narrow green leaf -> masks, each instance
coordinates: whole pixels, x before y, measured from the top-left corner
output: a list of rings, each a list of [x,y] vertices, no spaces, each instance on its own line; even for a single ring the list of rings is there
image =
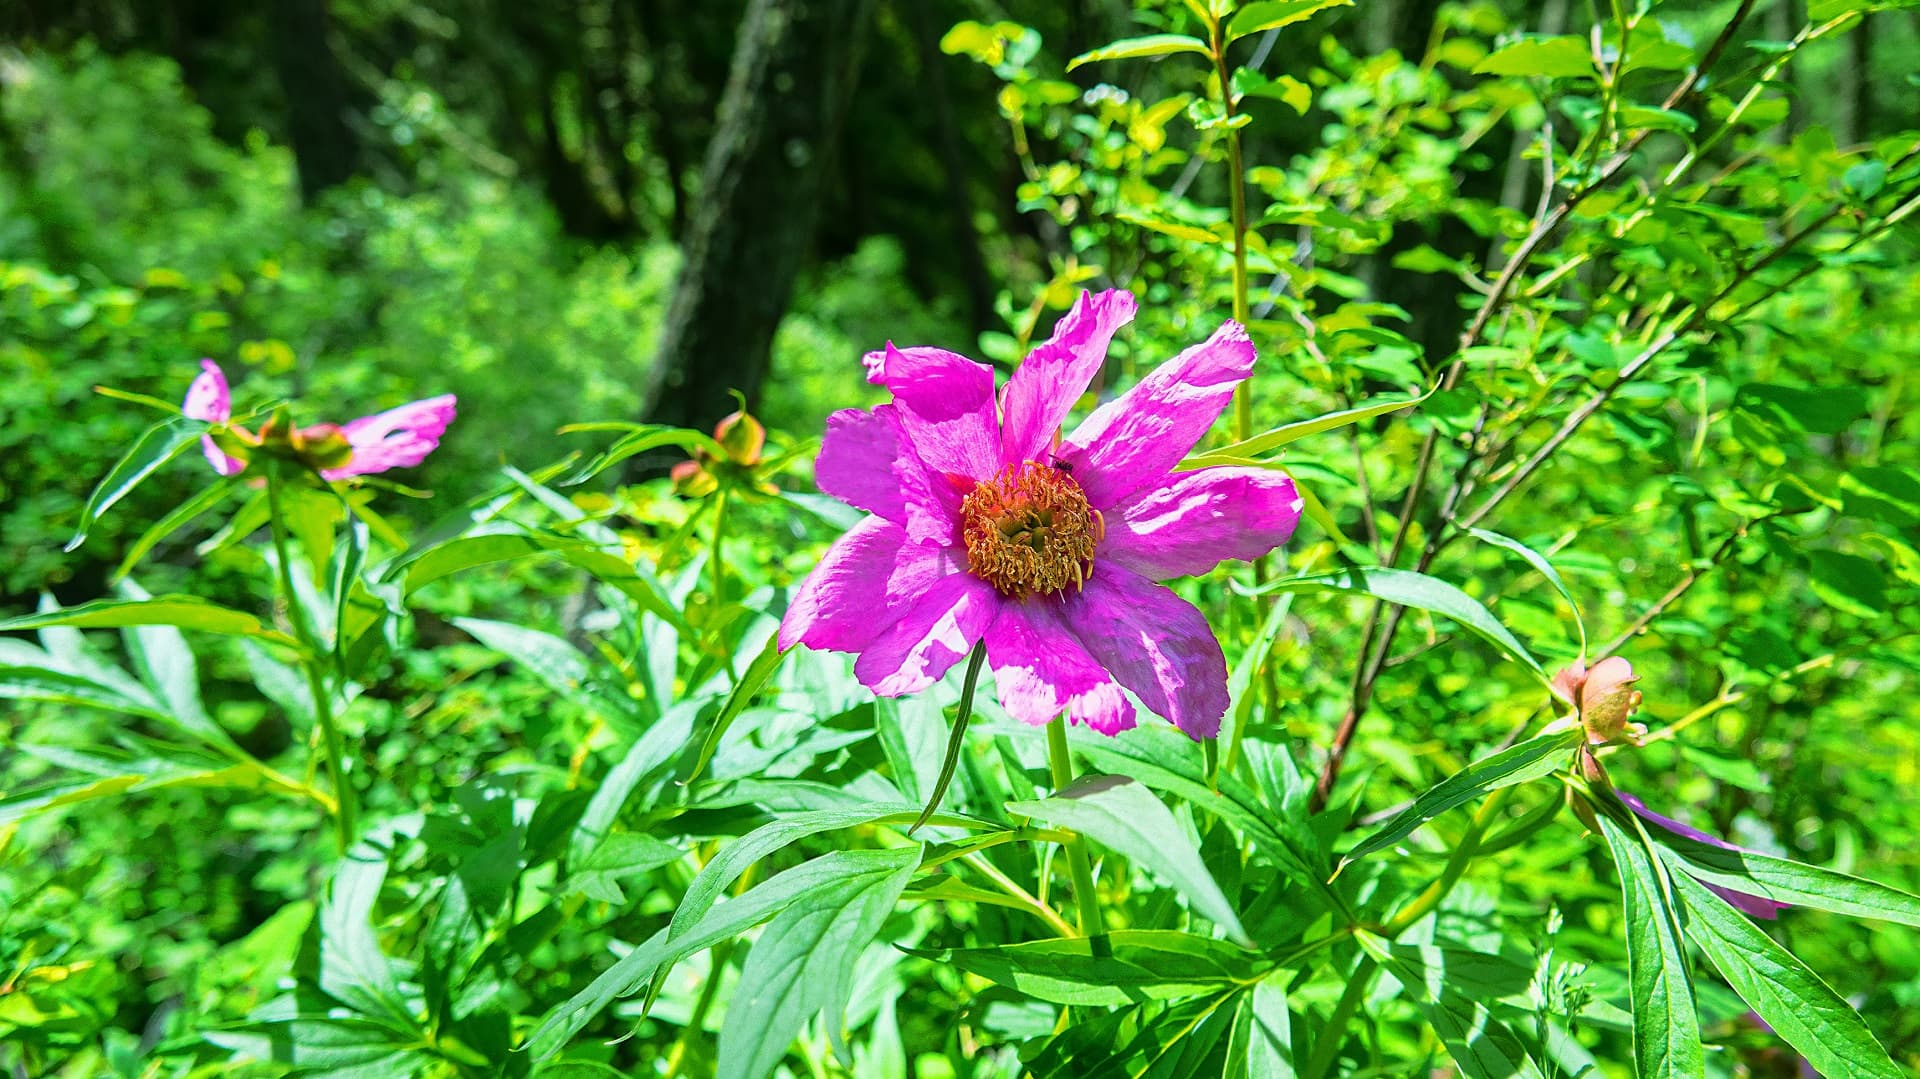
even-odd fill
[[[112,628],[155,625],[171,625],[183,629],[251,637],[293,646],[297,643],[281,633],[267,628],[253,615],[223,607],[189,595],[165,595],[143,600],[100,600],[75,606],[0,621],[0,631],[23,630],[51,626],[83,628]]]
[[[780,873],[741,896],[715,907],[710,900],[678,932],[664,928],[630,951],[579,993],[549,1011],[522,1048],[539,1060],[558,1051],[615,999],[634,995],[664,967],[698,951],[741,934],[801,898],[829,886],[858,887],[857,880],[892,877],[904,865],[917,865],[920,855],[918,846],[878,850],[835,851]],[[723,855],[739,847],[745,838],[723,849]]]
[[[610,687],[603,687],[587,657],[564,638],[510,623],[470,618],[454,618],[451,622],[484,645],[507,656],[524,667],[551,690],[596,714],[633,719],[634,701]]]
[[[1242,999],[1241,1010],[1245,1023],[1245,1075],[1252,1079],[1294,1079],[1295,1071],[1292,1023],[1284,982],[1276,976],[1261,979]]]
[[[1263,0],[1241,6],[1227,25],[1227,37],[1230,41],[1268,30],[1281,28],[1307,19],[1321,11],[1336,7],[1352,5],[1353,0]]]
[[[591,423],[563,426],[558,433],[567,434],[607,430],[619,430],[627,432],[609,448],[559,482],[564,486],[577,485],[615,465],[641,453],[670,446],[677,447],[692,453],[697,450],[723,460],[728,454],[712,437],[699,431],[655,425],[623,423]]]
[[[1077,832],[1145,867],[1155,876],[1187,897],[1195,911],[1226,930],[1229,936],[1242,944],[1249,941],[1229,900],[1203,864],[1198,852],[1198,837],[1180,823],[1168,808],[1139,783],[1119,777],[1104,776],[1085,779],[1053,797],[1038,801],[1010,803],[1007,808],[1010,813],[1033,817]]]
[[[172,509],[143,532],[130,546],[114,573],[115,578],[124,578],[156,546],[184,526],[220,502],[241,482],[241,475],[235,474],[199,490],[190,498]]]
[[[1597,816],[1621,877],[1632,1011],[1634,1018],[1633,1043],[1639,1079],[1697,1079],[1704,1074],[1704,1058],[1691,978],[1665,874],[1640,837],[1625,831],[1607,815]]]
[[[390,853],[420,830],[421,817],[410,815],[381,826],[355,844],[350,852],[337,863],[328,894],[319,911],[320,965],[318,979],[321,990],[359,1012],[406,1031],[418,1028],[413,1011],[399,990],[399,980],[372,926],[373,909],[386,879]]]
[[[215,746],[233,747],[229,734],[208,716],[202,704],[196,659],[183,634],[171,625],[130,626],[123,630],[130,654],[143,678],[180,727]],[[153,598],[134,581],[121,582],[120,590],[132,600],[145,600]]]
[[[1476,538],[1517,554],[1531,566],[1542,574],[1566,602],[1576,627],[1582,656],[1586,650],[1586,633],[1578,604],[1568,585],[1546,557],[1514,539],[1498,533],[1478,528],[1471,528],[1468,533]]]
[[[1702,885],[1681,873],[1671,878],[1688,913],[1686,932],[1752,1009],[1823,1075],[1868,1079],[1900,1079],[1906,1073],[1896,1065],[1853,1008],[1810,969],[1748,919]]]
[[[569,858],[576,860],[588,857],[601,842],[639,784],[662,768],[682,752],[691,735],[696,709],[691,703],[684,703],[671,710],[654,726],[637,737],[621,759],[596,788],[569,840]]]
[[[1596,73],[1590,47],[1584,38],[1576,35],[1526,39],[1503,47],[1486,56],[1472,69],[1473,73],[1501,76],[1537,76],[1555,78],[1595,77]]]
[[[1421,825],[1447,811],[1476,800],[1497,789],[1530,781],[1549,774],[1561,763],[1560,755],[1571,752],[1581,735],[1577,729],[1546,733],[1501,751],[1472,765],[1428,790],[1376,832],[1347,852],[1341,862],[1342,867],[1400,841]]]
[[[1210,55],[1210,50],[1205,42],[1191,36],[1174,34],[1156,34],[1120,40],[1082,54],[1069,61],[1066,70],[1070,72],[1085,64],[1118,59],[1161,56],[1185,53]]]
[[[1333,573],[1277,580],[1249,594],[1277,591],[1328,591],[1368,596],[1405,607],[1416,608],[1449,617],[1527,668],[1544,686],[1549,680],[1546,672],[1520,641],[1481,603],[1451,583],[1414,571],[1377,567],[1355,567]]]
[[[684,782],[690,783],[704,772],[726,731],[765,685],[783,661],[785,654],[779,649],[778,633],[770,633],[764,646],[734,687],[702,742],[697,758]]]
[[[1168,727],[1141,727],[1114,737],[1075,738],[1073,747],[1103,771],[1128,776],[1154,789],[1185,798],[1200,810],[1233,824],[1294,878],[1315,888],[1324,884],[1325,870],[1319,869],[1318,844],[1302,820],[1273,816],[1243,782],[1231,775],[1219,775],[1217,788],[1209,776],[1200,750],[1190,739]]]
[[[1878,882],[1753,851],[1724,849],[1661,829],[1651,832],[1664,858],[1674,869],[1706,882],[1770,900],[1856,917],[1876,919],[1920,928],[1920,897]]]
[[[116,503],[127,495],[156,470],[194,445],[208,429],[208,423],[173,415],[147,428],[94,489],[85,506],[75,533],[64,549],[71,552],[83,544],[92,526]]]
[[[1430,391],[1415,398],[1377,402],[1281,426],[1249,439],[1186,458],[1176,468],[1188,470],[1219,465],[1240,465],[1299,439],[1418,405],[1432,395]]]
[[[848,1067],[853,1063],[845,1042],[845,1018],[857,959],[874,939],[920,862],[918,846],[885,851],[897,863],[891,872],[852,875],[815,888],[779,913],[749,953],[718,1038],[717,1071],[723,1075],[758,1079],[771,1074],[806,1021],[820,1012],[829,1038]]]
[[[1230,943],[1180,932],[1156,930],[1119,930],[1106,935],[1112,954],[1094,956],[1088,938],[1058,938],[994,947],[913,952],[937,962],[945,962],[1035,998],[1061,1004],[1118,1006],[1148,1000],[1188,996],[1228,988],[1250,981],[1261,973],[1260,956]]]
[[[1383,938],[1363,931],[1355,933],[1357,943],[1409,990],[1414,1003],[1446,1047],[1450,1056],[1469,1079],[1545,1079],[1542,1072],[1519,1037],[1491,1014],[1479,1000],[1468,994],[1449,976],[1446,964],[1421,961],[1425,958],[1437,958],[1439,951],[1424,952],[1390,946]]]

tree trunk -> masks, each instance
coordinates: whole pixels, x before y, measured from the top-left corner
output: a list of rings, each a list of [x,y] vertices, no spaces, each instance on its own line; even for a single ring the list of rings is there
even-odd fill
[[[935,118],[935,148],[946,175],[946,192],[955,257],[959,259],[967,293],[970,324],[975,336],[996,324],[993,306],[993,290],[974,220],[970,188],[972,174],[968,167],[949,96],[944,64],[949,60],[939,49],[939,37],[921,0],[907,0],[924,76],[926,93],[930,96]]]
[[[871,11],[871,0],[753,0],[742,22],[685,241],[685,258],[647,385],[644,412],[654,422],[705,429],[735,408],[729,391],[739,390],[752,403],[768,365],[772,337],[787,307],[795,275],[815,234],[823,183],[854,80],[859,42]]]
[[[309,202],[357,173],[361,165],[360,145],[348,123],[348,89],[330,45],[327,0],[278,0],[268,17],[271,55],[286,101],[288,128],[303,199]]]

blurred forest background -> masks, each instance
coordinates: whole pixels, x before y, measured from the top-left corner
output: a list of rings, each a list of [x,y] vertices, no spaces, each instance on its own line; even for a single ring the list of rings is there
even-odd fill
[[[560,455],[562,422],[633,417],[705,429],[732,408],[736,389],[777,428],[812,431],[832,409],[871,402],[856,356],[891,337],[1011,360],[1034,297],[1058,309],[1069,291],[1042,292],[1088,241],[1070,229],[1121,229],[1110,207],[1060,208],[1060,192],[1098,162],[1073,129],[1010,129],[1002,77],[942,41],[958,21],[1007,19],[1036,30],[1045,55],[1002,59],[1001,67],[1053,68],[1093,46],[1164,23],[1174,7],[1109,0],[998,3],[961,0],[566,0],[558,4],[199,0],[9,0],[0,18],[0,350],[8,390],[0,446],[0,608],[22,605],[45,587],[72,601],[101,594],[100,565],[52,558],[93,481],[140,420],[92,395],[96,383],[172,397],[200,355],[231,364],[262,393],[387,404],[431,392],[456,392],[464,405],[436,478],[442,493],[468,496],[509,449],[523,463]],[[1844,148],[1903,129],[1916,115],[1920,12],[1870,14],[1839,40],[1822,41],[1782,76],[1787,117],[1772,138],[1817,129]],[[1483,257],[1488,240],[1435,204],[1417,205],[1346,268],[1371,295],[1407,310],[1413,338],[1437,358],[1459,337],[1466,284],[1399,257],[1418,247],[1447,259]],[[1384,0],[1322,18],[1329,48],[1351,55],[1423,56],[1452,20],[1560,32],[1590,17],[1571,1],[1462,7],[1429,0]],[[1502,125],[1479,133],[1466,161],[1429,161],[1459,198],[1518,206],[1537,196],[1521,135]],[[1246,136],[1248,165],[1281,168],[1339,135],[1271,100],[1249,99],[1262,121]],[[1117,82],[1120,100],[1150,101],[1171,91],[1154,63],[1136,63],[1019,80],[1048,106]],[[1161,178],[1198,205],[1223,205],[1223,177],[1195,160]],[[1305,81],[1324,57],[1306,36],[1252,66]],[[1749,21],[1742,36],[1788,40],[1806,11],[1784,0]],[[1736,4],[1663,7],[1661,16],[1705,38]],[[1133,282],[1149,233],[1134,229],[1131,264],[1093,265],[1085,286]],[[152,507],[176,501],[182,479],[141,492]]]
[[[1194,28],[1180,0],[0,0],[0,616],[105,596],[144,529],[208,482],[192,454],[157,474],[64,555],[91,488],[153,417],[96,385],[178,401],[202,356],[220,361],[245,402],[295,398],[302,418],[350,417],[434,393],[457,393],[461,412],[438,453],[379,503],[406,530],[594,442],[563,424],[638,419],[706,430],[744,399],[774,434],[767,473],[796,498],[749,505],[727,521],[733,603],[789,587],[846,517],[802,515],[812,440],[831,410],[878,401],[858,358],[889,339],[1014,364],[1082,288],[1132,288],[1144,303],[1109,376],[1122,385],[1229,314],[1223,117],[1207,113],[1206,66],[1192,55],[1067,67],[1068,59],[1121,37]],[[1912,706],[1920,593],[1919,260],[1910,223],[1920,10],[1871,10],[1812,40],[1804,29],[1858,3],[1725,0],[1655,5],[1628,88],[1634,129],[1619,168],[1560,229],[1470,354],[1489,370],[1410,413],[1289,449],[1288,464],[1345,535],[1307,527],[1285,557],[1318,568],[1383,555],[1423,437],[1439,441],[1443,477],[1483,450],[1489,491],[1593,393],[1606,409],[1487,524],[1553,554],[1601,640],[1624,634],[1656,720],[1706,708],[1709,721],[1634,758],[1647,800],[1754,846],[1920,888],[1920,737]],[[1517,33],[1584,36],[1618,12],[1570,0],[1366,0],[1235,44],[1256,249],[1257,429],[1435,385],[1500,267],[1550,198],[1540,174],[1608,160],[1591,74],[1477,73],[1476,64]],[[0,1039],[137,1076],[148,1051],[215,1070],[225,1043],[196,1033],[252,1015],[291,965],[327,863],[313,807],[210,787],[171,789],[0,831]],[[548,625],[597,661],[579,573],[521,565],[439,581],[420,597],[412,649],[370,672],[349,720],[371,817],[427,808],[477,845],[486,783],[534,797],[600,773],[619,755],[598,716],[452,626],[471,613]],[[1380,646],[1367,679],[1360,609],[1318,598],[1273,648],[1268,713],[1251,722],[1315,769],[1358,684],[1384,674],[1341,797],[1375,815],[1449,775],[1538,709],[1429,618]],[[1513,941],[1568,913],[1568,951],[1617,959],[1613,872],[1564,813],[1471,896]],[[1920,932],[1803,912],[1785,935],[1865,1016],[1900,1061],[1920,1060]],[[672,907],[662,890],[596,884],[586,915],[501,977],[516,1036],[607,959],[607,940]],[[567,493],[639,562],[686,573],[698,514],[656,478],[666,456]],[[5,800],[123,734],[118,717],[38,704],[0,722],[0,826],[27,814]],[[209,713],[262,760],[300,755],[302,734],[255,656],[222,642],[203,657]],[[1574,654],[1559,601],[1501,550],[1465,543],[1437,562],[1555,664]],[[153,548],[141,584],[261,606],[264,563],[242,543],[198,524]],[[915,959],[898,1034],[924,1076],[965,987]],[[841,784],[854,736],[807,720],[801,748],[736,757],[737,773]],[[430,859],[414,862],[382,946],[424,949],[426,899],[452,872]],[[1235,661],[1264,616],[1215,579],[1197,586]],[[732,663],[757,610],[731,624],[688,585],[676,596]],[[689,638],[666,648],[665,683],[712,675],[713,648]],[[978,1027],[982,1057],[1047,1031],[1031,1011]],[[1617,396],[1611,378],[1665,325],[1676,346]],[[1732,75],[1654,108],[1706,50]],[[31,1013],[7,972],[59,968]],[[1760,1047],[1740,1075],[1793,1074],[1792,1059]],[[659,1019],[623,1060],[679,1042]],[[686,1017],[697,988],[676,982],[661,1015]],[[1741,1013],[1724,992],[1707,1003],[1724,1034]],[[819,699],[856,707],[814,664]],[[1429,537],[1430,488],[1406,559]],[[1767,254],[1810,235],[1818,255]],[[610,1015],[580,1042],[625,1032]],[[1594,1037],[1620,1061],[1625,1033]],[[1683,158],[1685,183],[1655,182]]]

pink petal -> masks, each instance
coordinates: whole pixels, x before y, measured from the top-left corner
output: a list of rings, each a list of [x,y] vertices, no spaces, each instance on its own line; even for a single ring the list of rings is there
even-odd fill
[[[1256,353],[1243,327],[1229,319],[1209,338],[1156,369],[1121,397],[1098,408],[1054,454],[1071,465],[1094,507],[1104,510],[1167,474],[1201,439],[1230,400],[1235,386],[1250,373]]]
[[[229,385],[221,368],[212,359],[202,359],[200,363],[202,371],[191,383],[182,405],[182,411],[188,418],[210,422],[226,422],[231,416]]]
[[[353,420],[342,427],[342,433],[353,447],[352,458],[343,467],[322,471],[322,478],[333,480],[417,465],[437,447],[440,439],[456,414],[456,397],[448,394],[409,403],[390,410]]]
[[[887,385],[898,408],[899,428],[920,459],[935,473],[951,473],[974,479],[988,478],[999,472],[999,439],[994,398],[994,380],[992,368],[938,348],[918,347],[901,350],[889,343],[885,350],[865,356],[870,381]]]
[[[222,370],[213,360],[202,358],[201,363],[202,372],[192,382],[182,404],[182,412],[188,418],[216,423],[224,422],[231,418],[230,389]],[[204,455],[213,469],[221,476],[235,475],[245,468],[245,462],[224,453],[210,436],[203,436],[201,443]]]
[[[1104,515],[1107,532],[1097,554],[1151,580],[1202,575],[1225,559],[1254,560],[1286,542],[1295,529],[1303,503],[1291,479],[1276,471],[1248,468],[1212,468],[1174,475],[1166,485],[1144,489]]]
[[[899,483],[892,472],[902,451],[897,420],[890,405],[871,410],[845,409],[830,415],[815,466],[815,481],[820,490],[849,505],[877,515],[896,524],[905,524],[905,510]]]
[[[831,415],[815,467],[816,484],[823,491],[848,504],[907,527],[909,536],[916,542],[947,546],[957,542],[960,503],[963,495],[944,474],[930,470],[902,435],[898,406],[883,404],[871,410],[847,409]]]
[[[1118,685],[1065,624],[1060,613],[1058,600],[1042,597],[1019,603],[1005,603],[985,635],[988,662],[993,671],[999,700],[1009,714],[1026,723],[1040,725],[1063,713],[1103,734],[1111,735],[1135,726],[1135,712]]]
[[[868,517],[836,541],[797,592],[780,627],[779,638],[782,649],[803,643],[815,649],[858,652],[891,626],[938,581],[965,570],[964,553],[913,543],[902,526],[878,517]]]
[[[991,586],[962,570],[939,579],[902,609],[896,621],[890,611],[886,617],[890,623],[863,649],[854,666],[856,677],[877,695],[893,697],[921,691],[932,685],[979,641],[1001,606],[1001,599]]]
[[[1097,561],[1084,591],[1061,604],[1063,619],[1093,657],[1152,712],[1165,717],[1195,740],[1215,736],[1229,703],[1226,663],[1219,644],[1201,612],[1169,590],[1111,562]]]
[[[1114,333],[1134,317],[1137,302],[1130,292],[1109,289],[1096,295],[1085,292],[1057,323],[1052,337],[1032,351],[1016,370],[1002,392],[1001,460],[1006,465],[1037,459],[1051,447],[1054,434],[1102,366]]]

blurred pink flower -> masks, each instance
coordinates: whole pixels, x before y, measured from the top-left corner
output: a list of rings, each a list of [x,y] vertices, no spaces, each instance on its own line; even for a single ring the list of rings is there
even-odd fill
[[[799,589],[780,629],[780,644],[856,653],[855,676],[880,696],[924,691],[983,639],[1003,707],[1019,720],[1040,725],[1062,713],[1107,735],[1134,726],[1135,712],[1123,689],[1195,739],[1215,736],[1228,704],[1226,667],[1220,646],[1200,612],[1156,581],[1205,573],[1225,559],[1256,559],[1290,538],[1303,503],[1287,476],[1255,467],[1172,471],[1214,422],[1254,363],[1255,351],[1243,327],[1231,321],[1092,413],[1069,438],[1057,444],[1059,426],[1102,367],[1112,335],[1136,313],[1131,293],[1084,294],[997,394],[992,368],[938,348],[887,348],[865,356],[870,381],[888,386],[893,400],[869,410],[847,409],[830,417],[815,471],[820,489],[871,515],[840,539]]]
[[[420,464],[437,446],[456,414],[456,396],[448,394],[409,403],[339,425],[325,423],[288,431],[283,440],[296,457],[315,467],[324,479],[335,480]],[[230,390],[223,371],[213,360],[201,360],[202,372],[190,385],[181,409],[188,418],[224,424],[231,418]],[[202,438],[203,451],[213,468],[222,476],[234,475],[246,468],[246,461],[226,453],[211,435]],[[240,427],[231,430],[238,444],[261,447],[274,439],[271,420],[258,436]]]

